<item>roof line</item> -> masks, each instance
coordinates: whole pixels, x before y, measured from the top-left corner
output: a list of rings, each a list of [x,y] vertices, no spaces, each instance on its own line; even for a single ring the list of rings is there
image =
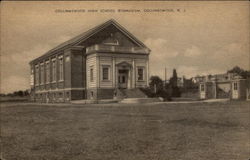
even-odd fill
[[[108,25],[113,24],[122,32],[126,35],[133,41],[139,45],[148,49],[151,51],[148,47],[127,30],[116,21],[113,19],[111,19],[94,27],[66,41],[60,44],[48,51],[44,54],[43,55],[36,58],[29,62],[31,63],[41,58],[46,56],[50,56],[54,54],[56,51],[64,49],[65,47],[72,46],[76,44],[78,44],[82,41],[86,40],[87,39],[98,32],[105,28]]]

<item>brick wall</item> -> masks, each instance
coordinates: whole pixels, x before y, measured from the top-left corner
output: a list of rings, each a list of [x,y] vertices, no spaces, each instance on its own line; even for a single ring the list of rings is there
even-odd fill
[[[71,93],[71,100],[76,100],[85,99],[85,90],[72,90]]]
[[[84,80],[86,79],[85,72],[85,65],[82,65],[86,63],[86,62],[85,58],[81,50],[72,50],[71,53],[72,53],[71,58],[71,87],[74,88],[81,88],[85,87],[85,82]]]
[[[97,95],[98,99],[113,99],[114,91],[114,89],[98,89],[97,91]]]

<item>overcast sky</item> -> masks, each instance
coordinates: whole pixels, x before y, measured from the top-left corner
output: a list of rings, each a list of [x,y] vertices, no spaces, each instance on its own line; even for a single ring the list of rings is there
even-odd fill
[[[112,18],[114,19],[147,45],[152,51],[150,57],[150,69],[151,75],[158,75],[163,78],[164,76],[164,68],[166,67],[168,71],[168,79],[172,74],[172,69],[176,67],[178,76],[192,77],[192,76],[218,73],[222,73],[236,65],[249,70],[249,63],[250,59],[249,52],[249,2],[172,2],[150,2],[146,1],[142,2],[82,2],[78,1],[70,2],[12,2],[9,1],[1,3],[1,83],[1,92],[6,93],[17,90],[29,88],[29,61],[43,54],[57,45],[91,28]],[[100,11],[100,9],[141,9],[140,13],[97,13],[77,12],[75,13],[55,12],[56,9],[96,9]],[[166,9],[173,10],[173,12],[144,12],[144,9]],[[180,8],[180,12],[176,11]]]

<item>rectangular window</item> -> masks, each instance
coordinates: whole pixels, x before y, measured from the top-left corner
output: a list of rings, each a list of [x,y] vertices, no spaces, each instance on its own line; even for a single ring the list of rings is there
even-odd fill
[[[94,71],[92,66],[90,69],[90,82],[93,82],[94,80],[94,72],[93,74]]]
[[[35,67],[35,84],[38,85],[39,83],[39,66],[37,64]]]
[[[55,82],[56,80],[56,60],[54,60],[56,59],[52,60],[52,81]]]
[[[63,57],[60,57],[59,60],[59,80],[63,80]]]
[[[238,84],[239,83],[235,82],[233,84],[233,89],[236,90],[238,89]]]
[[[49,83],[50,81],[50,64],[48,60],[46,63],[46,83]]]
[[[31,74],[34,74],[34,71],[32,66],[31,69]]]
[[[201,91],[204,91],[205,89],[205,88],[204,84],[201,84]]]
[[[139,81],[143,81],[144,79],[144,69],[141,67],[137,69],[137,73],[138,77],[137,80]]]
[[[40,84],[44,84],[44,64],[42,64],[44,63],[40,64],[40,72],[41,70],[40,75],[41,73],[40,77],[41,79],[40,80]]]
[[[102,80],[110,80],[109,75],[110,66],[103,66],[102,69]]]
[[[33,86],[34,84],[34,74],[33,65],[31,68],[30,81],[30,85]]]

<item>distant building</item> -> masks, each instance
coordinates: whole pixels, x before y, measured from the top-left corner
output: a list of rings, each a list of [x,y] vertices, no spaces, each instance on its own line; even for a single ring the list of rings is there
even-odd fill
[[[249,87],[250,81],[249,79],[245,79],[240,76],[236,74],[228,73],[224,73],[226,74],[219,74],[206,76],[200,83],[200,98],[202,99],[221,98],[240,99],[247,99],[249,96]]]
[[[201,81],[199,80],[194,81],[193,78],[188,79],[183,76],[184,77],[178,77],[177,81],[177,85],[180,89],[181,88],[185,90],[188,90],[197,88],[198,90],[198,86],[197,83],[198,85],[197,81]]]
[[[205,76],[195,76],[197,77],[193,77],[191,78],[193,83],[198,84],[201,82],[203,82],[205,80]]]
[[[247,77],[246,82],[247,98],[247,100],[250,100],[250,77]]]
[[[184,87],[184,83],[185,79],[184,77],[178,77],[177,80],[177,87],[181,87],[180,88]]]
[[[148,86],[149,78],[149,57],[150,49],[147,47],[139,40],[114,20],[110,20],[70,40],[63,43],[49,51],[43,55],[35,59],[30,62],[31,74],[31,88],[32,98],[34,101],[45,102],[65,102],[73,100],[86,99],[109,99],[114,98],[116,93],[115,90],[120,88],[125,89],[130,89],[144,87]]]

